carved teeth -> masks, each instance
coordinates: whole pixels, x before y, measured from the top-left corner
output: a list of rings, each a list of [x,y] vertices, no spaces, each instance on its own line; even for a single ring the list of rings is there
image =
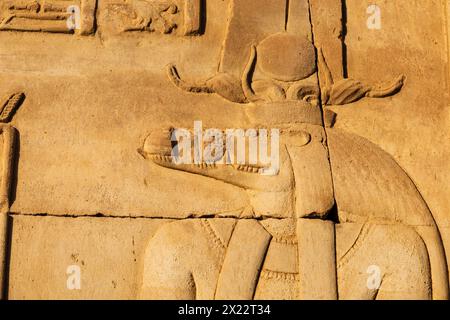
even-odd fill
[[[245,172],[250,173],[259,173],[262,168],[257,166],[247,165],[237,165],[239,166],[235,167],[236,170]]]
[[[150,155],[151,160],[157,161],[160,162],[172,162],[172,156],[159,154],[154,154]]]
[[[199,164],[194,164],[194,166],[198,167],[196,168],[204,169],[213,168],[217,168],[217,164],[215,163],[209,163],[203,162]]]
[[[248,173],[260,173],[263,168],[258,166],[252,165],[241,165],[243,164],[235,166],[234,167],[236,170]],[[173,157],[168,155],[160,154],[151,154],[150,156],[151,160],[158,162],[170,163],[173,162]],[[206,169],[216,169],[218,168],[218,164],[214,162],[210,163],[203,162],[201,163],[194,163],[191,165],[197,168],[205,170]]]
[[[239,165],[234,167],[236,170],[248,173],[257,173],[261,172],[262,168],[257,166],[249,165]],[[154,162],[171,163],[173,162],[173,157],[168,155],[160,154],[151,154],[150,156],[151,160],[156,161]],[[200,169],[214,169],[218,168],[217,163],[211,163],[201,162],[203,163],[191,164],[194,166]]]

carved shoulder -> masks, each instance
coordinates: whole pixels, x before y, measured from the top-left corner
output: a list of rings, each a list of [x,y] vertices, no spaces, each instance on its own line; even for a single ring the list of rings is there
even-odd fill
[[[368,220],[383,222],[397,222],[412,226],[435,226],[432,215],[425,201],[412,180],[405,171],[389,154],[373,143],[362,137],[336,129],[327,130],[336,201],[339,209],[339,217],[342,222],[364,222]]]
[[[200,294],[196,291],[205,291],[194,282],[195,274],[209,272],[211,277],[216,277],[215,273],[220,270],[220,265],[235,220],[225,219],[221,222],[213,221],[219,219],[190,219],[166,224],[161,228],[149,242],[144,255],[144,261],[143,280],[140,294],[140,298],[165,299],[193,299]]]

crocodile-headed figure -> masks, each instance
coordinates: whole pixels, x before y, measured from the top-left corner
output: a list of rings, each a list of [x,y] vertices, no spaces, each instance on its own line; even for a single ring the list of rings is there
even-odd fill
[[[249,205],[237,218],[191,219],[170,223],[162,227],[150,241],[145,254],[141,297],[163,299],[382,299],[448,299],[447,265],[439,232],[428,207],[412,181],[391,156],[364,138],[333,128],[334,113],[322,111],[321,104],[347,104],[363,98],[379,98],[397,93],[403,85],[404,77],[400,77],[391,84],[370,87],[348,78],[334,82],[319,49],[318,59],[313,45],[308,39],[285,32],[268,37],[251,49],[249,62],[240,81],[225,73],[219,74],[204,83],[188,84],[180,78],[174,65],[169,67],[169,75],[175,85],[189,92],[217,94],[233,102],[242,104],[248,128],[278,128],[280,132],[279,152],[280,166],[274,175],[261,174],[264,167],[253,163],[229,164],[223,163],[175,164],[171,155],[173,144],[169,133],[154,132],[149,135],[139,151],[147,159],[160,166],[216,179],[239,187],[248,195]],[[321,75],[328,85],[319,89],[317,59]],[[267,78],[253,81],[256,69]]]

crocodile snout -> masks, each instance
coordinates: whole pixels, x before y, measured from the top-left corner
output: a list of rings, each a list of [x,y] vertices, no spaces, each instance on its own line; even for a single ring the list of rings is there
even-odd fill
[[[151,133],[146,137],[142,146],[138,151],[145,159],[158,160],[164,160],[171,161],[172,148],[176,146],[176,142],[171,141],[172,130],[167,130],[155,131]]]

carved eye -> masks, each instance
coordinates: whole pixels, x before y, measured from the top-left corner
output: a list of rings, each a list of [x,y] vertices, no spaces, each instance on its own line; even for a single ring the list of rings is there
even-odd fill
[[[286,97],[289,100],[299,100],[307,102],[314,105],[318,105],[319,101],[319,90],[317,86],[306,84],[298,83],[300,84],[294,84],[287,90]]]

